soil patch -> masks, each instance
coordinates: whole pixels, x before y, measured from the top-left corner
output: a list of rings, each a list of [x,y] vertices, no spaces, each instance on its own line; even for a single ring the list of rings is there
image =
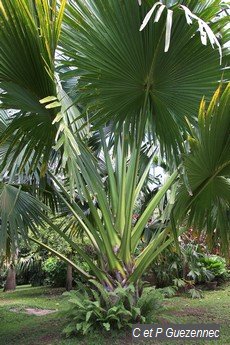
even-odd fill
[[[42,316],[57,312],[57,310],[42,309],[34,308],[23,308],[25,309],[17,308],[11,308],[10,310],[11,312],[20,313],[24,313],[28,315],[31,315]]]
[[[205,313],[206,315],[206,310],[202,308],[187,307],[182,310],[178,311],[173,311],[173,314],[180,317],[181,316],[195,316],[199,317],[200,316],[204,316]]]
[[[204,319],[209,322],[214,322],[218,323],[217,319],[218,319],[215,314],[211,313],[206,309],[204,308],[200,308],[188,307],[178,311],[174,311],[173,314],[174,316],[181,317],[191,318],[191,317],[195,319],[199,322]]]

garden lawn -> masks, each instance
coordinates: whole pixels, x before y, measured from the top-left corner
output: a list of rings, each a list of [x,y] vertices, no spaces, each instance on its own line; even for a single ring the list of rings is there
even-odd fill
[[[67,304],[66,298],[62,296],[63,289],[53,289],[41,287],[32,288],[28,286],[17,287],[16,292],[6,293],[0,292],[0,345],[105,345],[109,344],[118,345],[131,344],[130,336],[131,332],[115,332],[104,334],[100,332],[96,332],[86,338],[79,337],[66,339],[60,334],[66,322],[65,317],[60,313],[66,308]],[[194,300],[184,297],[177,297],[166,300],[164,309],[158,317],[158,322],[189,323],[217,323],[221,325],[221,339],[218,341],[202,341],[196,342],[196,344],[223,345],[230,345],[230,334],[229,330],[230,322],[230,282],[216,291],[204,292],[204,298]],[[58,311],[55,313],[42,316],[28,315],[22,312],[26,308],[53,309]],[[147,344],[161,344],[165,345],[172,344],[172,341],[168,342],[158,342],[154,341]],[[194,344],[190,341],[184,342],[180,341],[174,341],[175,345],[186,344]],[[11,309],[18,310],[12,313]]]

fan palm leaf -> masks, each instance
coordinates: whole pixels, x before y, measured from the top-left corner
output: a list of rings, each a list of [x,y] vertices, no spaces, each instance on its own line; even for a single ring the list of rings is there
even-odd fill
[[[199,126],[198,130],[192,129],[193,134],[189,137],[190,147],[190,152],[184,158],[184,167],[187,178],[187,184],[183,183],[178,190],[177,201],[175,207],[175,217],[181,221],[189,211],[188,223],[200,230],[206,229],[210,242],[216,237],[220,237],[222,248],[226,252],[228,248],[230,237],[230,221],[229,217],[230,195],[230,115],[229,111],[230,107],[230,83],[224,91],[219,88],[214,95],[208,107],[203,99],[201,103],[199,116],[198,120]]]
[[[23,191],[21,187],[16,186],[1,182],[0,185],[0,217],[1,221],[0,232],[0,251],[5,250],[7,238],[9,234],[11,240],[12,246],[14,249],[17,243],[18,235],[19,231],[21,235],[26,241],[28,229],[31,229],[37,235],[37,226],[44,226],[44,211],[48,211],[48,208],[28,193]]]
[[[81,92],[80,101],[95,114],[92,119],[97,126],[105,123],[111,119],[116,122],[129,121],[133,123],[145,123],[146,119],[151,123],[157,134],[163,147],[169,150],[174,147],[174,152],[178,152],[178,147],[182,148],[183,137],[180,131],[185,131],[187,127],[185,116],[194,124],[199,104],[201,95],[211,96],[220,78],[220,71],[218,51],[213,50],[211,46],[202,46],[196,25],[188,27],[183,12],[179,7],[175,6],[171,37],[170,50],[164,54],[165,36],[166,28],[164,14],[157,23],[150,21],[143,31],[139,31],[143,19],[150,6],[144,2],[141,7],[134,0],[120,1],[107,0],[106,5],[103,0],[75,1],[71,0],[67,6],[61,43],[65,55],[70,58],[67,63],[72,67],[76,67],[80,77],[75,87]],[[214,13],[211,7],[207,5],[194,9],[204,20],[210,20]],[[77,73],[74,68],[71,74]],[[219,6],[220,1],[215,4]]]

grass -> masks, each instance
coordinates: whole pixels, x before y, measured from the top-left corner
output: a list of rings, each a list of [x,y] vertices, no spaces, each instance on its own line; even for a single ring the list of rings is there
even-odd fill
[[[56,314],[52,314],[41,317],[31,315],[27,315],[23,313],[14,313],[9,309],[18,308],[22,309],[27,307],[31,307],[45,309],[59,309],[63,308],[62,299],[60,290],[53,290],[37,287],[39,288],[34,288],[22,286],[17,288],[16,292],[4,293],[0,292],[0,345],[6,345],[17,344],[21,345],[34,344],[43,344],[43,339],[45,344],[50,342],[46,342],[46,338],[55,339],[57,335],[61,330],[63,324],[61,319]]]
[[[40,287],[32,288],[28,286],[17,287],[16,292],[6,293],[0,292],[0,345],[84,345],[106,345],[111,344],[116,345],[131,344],[130,336],[132,331],[120,332],[115,332],[104,334],[96,332],[87,338],[79,337],[70,339],[66,339],[60,334],[66,322],[61,313],[67,306],[67,301],[62,295],[63,290]],[[214,345],[230,345],[229,327],[230,321],[230,282],[223,287],[215,291],[204,292],[204,298],[194,300],[184,297],[177,297],[166,300],[164,310],[158,317],[159,322],[188,323],[217,323],[221,325],[221,339],[217,341],[203,341],[195,342],[201,345],[205,344]],[[15,313],[10,310],[17,307],[20,311],[28,307],[46,309],[57,309],[57,313],[42,316],[28,315],[21,312]],[[167,345],[173,342],[160,342],[154,341],[147,344],[160,344]],[[181,342],[176,341],[175,344],[193,344],[193,341]]]

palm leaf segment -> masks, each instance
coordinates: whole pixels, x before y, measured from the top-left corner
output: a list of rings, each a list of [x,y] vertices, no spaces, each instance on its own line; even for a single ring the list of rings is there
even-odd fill
[[[190,11],[188,7],[182,4],[178,6],[185,12],[187,24],[191,25],[195,19],[198,23],[201,41],[203,45],[207,45],[207,41],[209,40],[213,48],[215,44],[218,48],[220,57],[220,63],[222,60],[222,51],[221,46],[215,35],[206,22]],[[145,27],[149,21],[151,17],[154,17],[154,22],[158,22],[163,12],[167,10],[166,28],[165,33],[165,47],[164,51],[166,52],[169,50],[171,34],[173,11],[160,1],[154,3],[152,7],[145,17],[139,31],[142,31]],[[177,1],[172,1],[171,7],[179,2]],[[207,6],[205,3],[202,5],[203,9]],[[212,5],[215,5],[214,0]]]
[[[199,126],[198,130],[192,129],[192,134],[189,138],[190,148],[190,153],[184,157],[184,166],[187,177],[187,183],[183,183],[178,191],[177,202],[175,208],[175,216],[181,223],[189,210],[189,225],[201,230],[205,228],[211,245],[216,238],[220,238],[223,250],[227,252],[229,247],[230,233],[229,231],[230,227],[229,208],[230,202],[230,115],[229,111],[230,107],[230,83],[225,91],[221,94],[221,87],[217,90],[208,106],[207,107],[204,100],[201,102],[199,116]]]

